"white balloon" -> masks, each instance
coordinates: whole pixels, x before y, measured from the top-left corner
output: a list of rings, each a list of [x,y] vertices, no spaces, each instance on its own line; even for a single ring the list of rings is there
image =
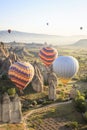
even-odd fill
[[[59,78],[69,79],[73,77],[78,71],[79,67],[79,63],[78,63],[77,59],[71,56],[59,56],[53,63],[53,71],[57,74]]]

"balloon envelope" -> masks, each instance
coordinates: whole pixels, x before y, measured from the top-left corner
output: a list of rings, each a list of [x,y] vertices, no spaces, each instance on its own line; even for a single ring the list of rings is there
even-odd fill
[[[58,54],[57,50],[51,47],[44,47],[40,50],[39,55],[39,56],[42,61],[46,66],[50,66],[56,58],[57,58]]]
[[[80,27],[80,30],[84,29],[82,28],[84,27]]]
[[[71,56],[59,56],[53,63],[53,70],[58,76],[62,82],[63,83],[65,84],[66,83],[77,73],[79,68],[79,64],[76,58],[75,58]]]
[[[46,25],[49,25],[49,23],[46,23]]]
[[[11,31],[12,30],[8,29],[8,33],[11,33]]]
[[[14,84],[20,89],[24,89],[31,81],[34,75],[34,70],[33,66],[29,63],[25,62],[24,63],[18,62],[16,62],[10,66],[9,69],[8,73],[9,77]]]

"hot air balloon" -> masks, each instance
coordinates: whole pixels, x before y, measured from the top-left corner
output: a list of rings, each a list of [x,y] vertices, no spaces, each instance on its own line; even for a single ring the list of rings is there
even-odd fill
[[[40,50],[39,55],[39,56],[42,61],[46,66],[50,66],[56,58],[57,58],[58,54],[57,50],[51,47],[44,47]]]
[[[48,26],[49,24],[47,21],[46,25]]]
[[[82,28],[84,27],[80,27],[80,30],[84,29]]]
[[[8,33],[11,33],[11,29],[8,29]]]
[[[21,90],[23,90],[31,81],[34,75],[34,70],[33,66],[29,63],[25,62],[24,63],[20,62],[16,62],[9,67],[8,75],[12,82]]]
[[[79,68],[79,64],[76,58],[75,58],[71,56],[59,56],[53,63],[53,70],[58,76],[63,84],[64,84],[68,83],[71,78],[77,73]]]

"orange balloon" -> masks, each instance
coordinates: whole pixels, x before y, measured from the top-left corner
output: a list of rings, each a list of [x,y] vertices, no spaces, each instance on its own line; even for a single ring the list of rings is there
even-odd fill
[[[46,66],[50,66],[57,57],[58,55],[58,53],[56,49],[51,47],[44,47],[40,50],[39,55],[39,56],[42,61]]]
[[[14,84],[20,89],[22,90],[23,89],[32,81],[34,74],[34,70],[33,66],[29,63],[25,62],[24,63],[20,62],[16,62],[10,66],[9,69],[8,73],[9,77]]]

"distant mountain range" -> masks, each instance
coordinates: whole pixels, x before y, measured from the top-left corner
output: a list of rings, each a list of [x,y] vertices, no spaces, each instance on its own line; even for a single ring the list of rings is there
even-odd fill
[[[82,39],[78,41],[73,44],[72,45],[72,46],[77,47],[87,47],[87,39]]]
[[[11,31],[11,33],[7,33],[9,32],[6,30],[2,31],[0,31],[0,41],[5,42],[11,42],[16,41],[14,42],[29,43],[43,43],[47,42],[48,44],[59,45],[65,45],[72,44],[76,42],[81,39],[87,39],[87,35],[82,35],[68,36],[51,35],[43,34],[30,33],[15,31]]]

